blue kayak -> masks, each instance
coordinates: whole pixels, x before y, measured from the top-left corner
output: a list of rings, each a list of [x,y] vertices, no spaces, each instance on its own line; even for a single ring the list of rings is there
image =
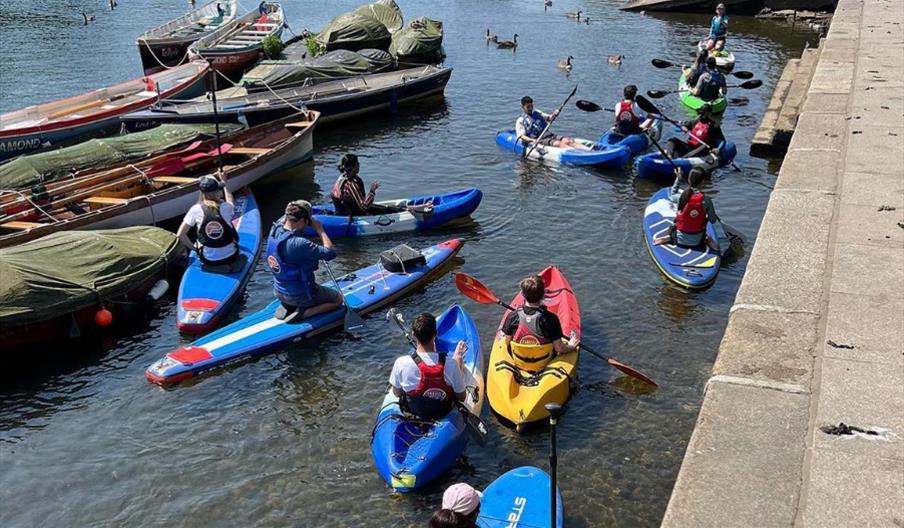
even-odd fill
[[[450,469],[467,445],[468,437],[465,420],[457,408],[441,419],[433,422],[426,422],[402,413],[397,398],[390,390],[384,399],[373,432],[371,447],[375,464],[380,475],[395,491],[405,492],[424,486]],[[467,390],[467,397],[463,404],[472,414],[479,415],[483,404],[484,382],[482,371],[483,361],[477,329],[473,320],[463,308],[457,305],[453,305],[437,318],[437,350],[450,352],[447,361],[452,361],[451,354],[460,340],[466,341],[468,348],[464,356],[464,379]]]
[[[538,467],[523,466],[511,470],[499,477],[484,490],[480,505],[480,512],[476,524],[481,528],[508,528],[549,527],[551,513],[550,494],[550,476]],[[556,528],[563,527],[564,509],[561,497],[557,488],[556,511]]]
[[[475,187],[449,193],[419,196],[403,199],[379,202],[374,204],[399,211],[384,214],[368,216],[336,216],[333,204],[314,206],[313,211],[315,216],[322,224],[328,235],[333,238],[346,237],[355,237],[431,229],[435,228],[454,220],[466,217],[475,211],[482,199],[482,192]],[[305,230],[305,235],[313,237],[316,233],[310,227]]]
[[[700,167],[708,171],[728,165],[733,161],[737,154],[737,149],[735,143],[727,140],[717,157],[708,152],[703,156],[688,158],[675,158],[671,160],[687,175],[690,170],[696,167]],[[634,164],[638,177],[651,179],[664,178],[674,178],[674,168],[660,153],[656,152],[636,158]]]
[[[631,159],[631,150],[626,146],[612,146],[606,147],[598,143],[584,139],[575,138],[589,149],[563,148],[540,145],[533,149],[528,157],[532,159],[579,166],[618,167],[624,166]],[[523,143],[516,141],[515,130],[505,130],[496,134],[496,143],[500,146],[522,156],[525,149]]]
[[[239,257],[229,271],[225,273],[210,270],[202,264],[196,252],[190,255],[187,268],[182,278],[177,299],[177,327],[181,332],[198,334],[211,331],[240,297],[247,282],[250,277],[262,247],[261,220],[259,209],[253,195],[249,189],[245,188],[235,194],[235,211],[232,222],[239,236]]]
[[[625,146],[629,148],[632,155],[637,155],[646,151],[652,144],[651,138],[658,141],[661,136],[663,123],[661,118],[656,118],[653,122],[652,126],[645,132],[625,136],[617,132],[612,128],[607,129],[598,142],[604,147]]]
[[[692,289],[700,289],[706,287],[716,280],[721,263],[721,254],[711,249],[704,243],[694,248],[687,248],[669,244],[653,245],[653,239],[667,235],[674,222],[677,211],[677,204],[669,199],[669,188],[662,188],[651,197],[645,211],[643,225],[645,237],[650,254],[655,264],[668,279],[681,286]],[[721,240],[713,223],[707,223],[706,234],[714,240]]]
[[[343,308],[304,319],[299,317],[289,320],[278,319],[275,314],[281,303],[275,300],[263,309],[234,322],[168,354],[147,368],[145,375],[149,381],[162,385],[169,385],[185,379],[199,376],[209,371],[276,351],[285,346],[311,336],[342,326],[345,312]],[[388,271],[377,263],[337,278],[349,306],[360,314],[366,314],[394,301],[427,282],[441,271],[443,267],[463,246],[464,242],[456,238],[420,251],[427,263],[409,266],[406,273]]]

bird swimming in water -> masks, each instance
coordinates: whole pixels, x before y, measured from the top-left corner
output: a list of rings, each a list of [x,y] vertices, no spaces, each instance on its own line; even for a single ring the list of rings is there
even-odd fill
[[[91,22],[95,21],[95,15],[87,15],[84,11],[80,14],[82,14],[84,21],[84,25],[88,25]]]

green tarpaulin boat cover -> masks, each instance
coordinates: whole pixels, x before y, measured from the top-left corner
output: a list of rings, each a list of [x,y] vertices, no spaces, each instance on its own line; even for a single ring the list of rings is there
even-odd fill
[[[402,28],[404,24],[401,10],[394,0],[380,0],[374,3],[362,6],[353,11],[356,14],[370,18],[374,18],[383,24],[391,34]]]
[[[267,90],[267,86],[274,89],[278,88],[303,85],[307,79],[323,79],[345,77],[381,72],[393,69],[396,62],[388,52],[375,49],[364,49],[357,52],[346,50],[333,50],[313,59],[305,59],[297,62],[285,61],[265,61],[243,76],[241,84],[251,92]]]
[[[166,124],[157,128],[132,134],[90,140],[76,145],[50,151],[21,156],[0,166],[0,189],[19,189],[31,186],[42,181],[48,181],[68,175],[72,172],[90,168],[102,168],[126,161],[136,159],[197,140],[214,137],[214,125],[178,125]],[[236,130],[240,125],[220,125],[221,133]]]
[[[442,47],[443,33],[443,23],[426,17],[422,17],[409,22],[407,26],[393,34],[389,52],[397,59],[401,66],[405,66],[405,63],[439,63],[446,57]]]
[[[59,232],[18,246],[0,249],[0,326],[17,326],[50,319],[124,295],[168,267],[181,257],[182,249],[174,234],[160,228],[141,226],[112,230]]]
[[[330,22],[316,37],[317,41],[328,51],[339,49],[344,49],[355,51],[366,48],[372,48],[387,50],[391,41],[391,34],[383,23],[376,19],[351,12],[340,14],[333,18]]]

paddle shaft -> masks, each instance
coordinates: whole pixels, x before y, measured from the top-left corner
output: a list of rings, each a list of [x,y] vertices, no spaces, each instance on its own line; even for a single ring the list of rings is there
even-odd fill
[[[363,326],[363,320],[361,320],[359,315],[350,307],[340,285],[334,275],[328,262],[324,260],[323,263],[329,274],[331,279],[339,292],[342,300],[342,305],[346,308],[345,329],[349,333],[353,327]]]
[[[222,154],[220,149],[221,145],[216,93],[217,91],[217,73],[214,67],[213,61],[209,59],[208,63],[210,72],[212,77],[211,84],[211,96],[214,120],[217,151],[218,153],[217,159],[219,171],[222,173],[223,169]]]
[[[538,138],[531,144],[528,150],[526,150],[523,156],[525,159],[532,152],[547,133],[553,122],[558,116],[567,103],[575,95],[577,88],[577,84],[572,91],[558,108],[555,113],[556,115],[550,119]]]
[[[550,528],[556,528],[557,514],[557,498],[556,494],[557,486],[557,451],[556,434],[557,416],[551,413],[550,416],[550,452],[549,456],[550,470],[550,502],[551,506],[550,521]]]

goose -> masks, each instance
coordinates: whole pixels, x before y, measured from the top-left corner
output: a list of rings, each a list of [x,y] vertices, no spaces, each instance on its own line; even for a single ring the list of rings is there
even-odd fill
[[[544,4],[545,8],[551,7],[552,5],[552,0],[544,0]]]
[[[560,59],[557,64],[558,68],[563,70],[570,71],[572,70],[572,64],[573,56],[569,56],[565,59]]]
[[[117,6],[118,5],[116,0],[109,0],[109,4],[111,11],[115,10],[115,9]]]
[[[607,61],[610,64],[619,65],[621,64],[624,57],[623,55],[612,55],[608,56]]]
[[[575,12],[566,12],[565,16],[570,19],[580,20],[582,11],[579,11]]]
[[[585,17],[583,21],[583,22],[588,25],[592,22],[591,21],[590,17]]]
[[[515,33],[512,41],[504,40],[497,42],[497,48],[516,48],[518,45],[517,39],[519,34]]]
[[[91,22],[95,21],[95,15],[88,15],[84,12],[80,13],[82,14],[84,21],[84,25],[88,25]]]
[[[498,39],[497,35],[491,35],[490,30],[491,29],[487,28],[486,37],[486,41],[489,42],[496,42],[499,40]]]

